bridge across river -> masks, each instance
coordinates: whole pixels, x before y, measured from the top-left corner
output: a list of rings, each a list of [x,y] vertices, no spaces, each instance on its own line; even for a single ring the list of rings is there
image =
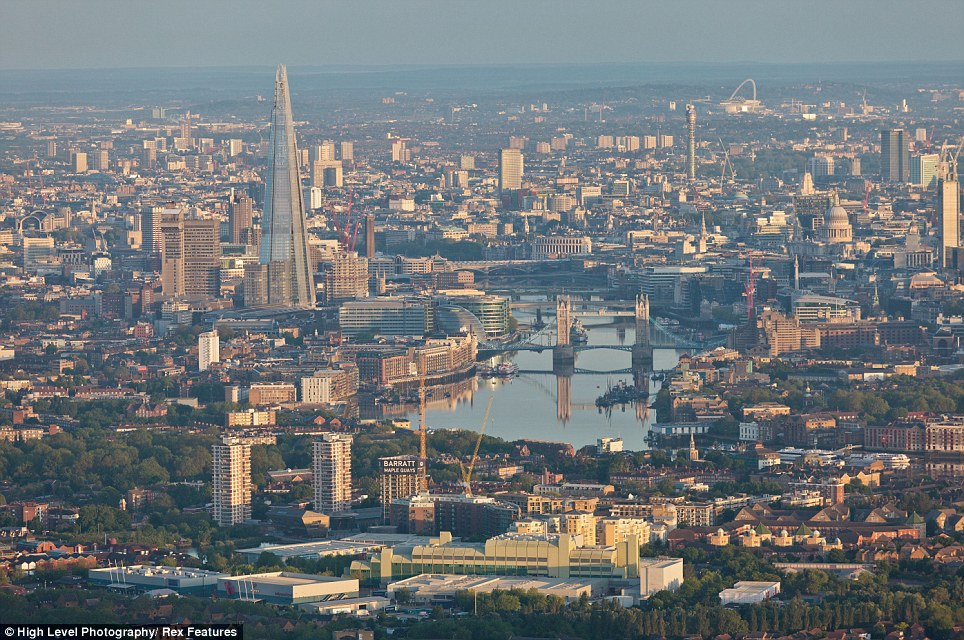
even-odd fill
[[[579,302],[580,308],[575,308],[569,296],[559,296],[554,305],[550,302],[515,302],[510,305],[514,309],[546,309],[551,320],[536,331],[510,343],[479,341],[480,350],[497,352],[520,351],[532,351],[539,352],[563,345],[575,352],[590,350],[607,349],[632,352],[634,347],[684,349],[701,351],[725,344],[726,339],[723,335],[708,340],[698,341],[676,333],[669,324],[659,319],[651,317],[648,296],[637,296],[636,302],[600,301]],[[635,345],[602,345],[574,344],[569,337],[574,319],[580,317],[635,318]]]
[[[609,375],[630,375],[634,373],[632,368],[627,368],[607,370],[596,370],[576,367],[572,369],[572,374],[586,374]],[[551,370],[520,369],[518,373],[523,374],[557,374],[558,372]]]

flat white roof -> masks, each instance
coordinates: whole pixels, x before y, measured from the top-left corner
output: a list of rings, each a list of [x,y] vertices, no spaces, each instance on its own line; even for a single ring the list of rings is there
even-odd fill
[[[91,569],[90,573],[101,575],[130,576],[137,576],[194,578],[217,577],[229,577],[229,574],[206,570],[191,568],[145,565],[132,565],[124,567],[111,567]]]
[[[288,572],[270,572],[272,573],[253,574],[227,577],[222,580],[259,582],[259,584],[282,585],[288,586],[297,585],[307,585],[319,583],[323,583],[338,582],[346,580],[354,580],[356,579],[337,576],[326,576],[310,574],[304,574]]]
[[[263,544],[258,547],[241,549],[236,552],[248,555],[256,555],[266,552],[274,554],[280,558],[299,557],[309,557],[317,555],[349,555],[383,547],[422,545],[428,545],[432,537],[407,534],[387,533],[362,533],[339,539],[321,540],[303,543],[285,544]]]
[[[658,558],[640,558],[640,566],[654,567],[659,568],[666,568],[677,565],[681,565],[683,561],[683,558],[660,557]]]
[[[756,594],[780,587],[780,581],[767,582],[765,581],[742,581],[737,583],[731,588],[725,589],[720,593],[721,597],[725,594],[731,596],[743,594],[749,595]]]
[[[525,589],[536,589],[542,591],[569,591],[593,587],[600,583],[603,579],[562,579],[530,576],[524,577],[484,575],[426,574],[421,574],[416,576],[388,584],[389,591],[403,588],[429,592],[451,592],[463,590],[472,590],[486,592],[494,590]]]

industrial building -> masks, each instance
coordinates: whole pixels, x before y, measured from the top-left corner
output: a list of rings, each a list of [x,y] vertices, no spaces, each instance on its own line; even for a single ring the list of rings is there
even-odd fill
[[[719,595],[722,605],[751,604],[760,603],[780,593],[780,582],[752,581],[743,581],[735,583],[733,588],[724,589]]]
[[[683,558],[658,557],[656,558],[642,558],[639,562],[640,597],[645,598],[657,592],[666,590],[675,591],[683,584]]]
[[[88,579],[93,585],[107,587],[116,590],[143,592],[167,588],[180,594],[209,595],[215,591],[219,579],[228,577],[227,574],[211,571],[189,568],[145,565],[135,565],[126,567],[112,567],[91,569],[88,573]]]
[[[257,547],[240,549],[235,552],[241,554],[247,562],[256,562],[262,553],[268,552],[277,557],[281,562],[285,562],[290,558],[305,558],[314,559],[327,557],[360,555],[370,553],[376,553],[387,546],[428,544],[431,539],[425,536],[416,536],[404,534],[358,534],[347,538],[321,540],[303,543],[285,544],[264,544]]]
[[[366,561],[358,560],[351,564],[351,573],[360,572],[363,577],[387,583],[395,580],[431,572],[472,575],[520,575],[562,578],[576,577],[634,579],[639,575],[639,541],[631,536],[624,542],[611,546],[578,546],[576,537],[568,534],[533,535],[521,534],[506,534],[490,538],[483,543],[455,542],[449,532],[443,532],[428,544],[401,545],[384,549]]]
[[[217,592],[220,597],[254,601],[287,606],[313,602],[338,600],[357,597],[359,593],[359,581],[353,578],[313,575],[288,572],[270,572],[266,573],[222,577],[217,580]]]
[[[365,616],[387,608],[392,604],[391,600],[382,596],[369,596],[326,601],[305,603],[299,605],[299,609],[308,613],[321,616],[331,616],[345,614],[360,616]],[[360,640],[367,637],[361,634],[367,631],[359,631],[359,635],[351,635],[350,638]],[[333,638],[338,639],[342,637],[340,634],[346,631],[339,632],[335,630]]]
[[[535,589],[543,596],[555,595],[562,598],[567,602],[578,601],[584,594],[592,600],[607,594],[608,588],[608,579],[586,579],[582,580],[550,578],[501,576],[480,575],[422,574],[392,583],[387,586],[388,597],[394,599],[396,593],[404,589],[410,592],[414,603],[424,606],[430,606],[452,604],[458,591],[469,591],[477,593],[490,593],[495,590],[508,590],[515,589],[526,590]]]

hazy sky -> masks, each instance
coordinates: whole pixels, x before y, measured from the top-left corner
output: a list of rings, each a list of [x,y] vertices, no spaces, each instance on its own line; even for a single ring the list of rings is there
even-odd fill
[[[700,61],[813,62],[964,60],[964,0],[294,0],[0,0],[0,69],[153,67],[166,66],[326,65],[559,63]]]

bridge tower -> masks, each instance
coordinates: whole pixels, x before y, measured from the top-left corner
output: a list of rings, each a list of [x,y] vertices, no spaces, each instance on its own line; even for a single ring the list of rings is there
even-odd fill
[[[557,404],[557,421],[566,426],[571,419],[572,412],[571,403],[572,375],[556,374],[557,390],[556,398]]]
[[[653,370],[653,351],[650,333],[650,305],[648,295],[637,295],[635,305],[635,343],[632,350],[632,366],[635,384],[638,391],[649,390],[649,380],[648,371]]]
[[[557,321],[557,346],[569,345],[572,325],[571,304],[571,298],[568,296],[559,296],[557,299],[557,307],[556,311]]]
[[[575,366],[575,353],[571,341],[572,315],[571,298],[567,296],[558,296],[557,301],[556,317],[557,331],[556,345],[553,349],[553,369],[557,374],[561,371],[570,370]]]

